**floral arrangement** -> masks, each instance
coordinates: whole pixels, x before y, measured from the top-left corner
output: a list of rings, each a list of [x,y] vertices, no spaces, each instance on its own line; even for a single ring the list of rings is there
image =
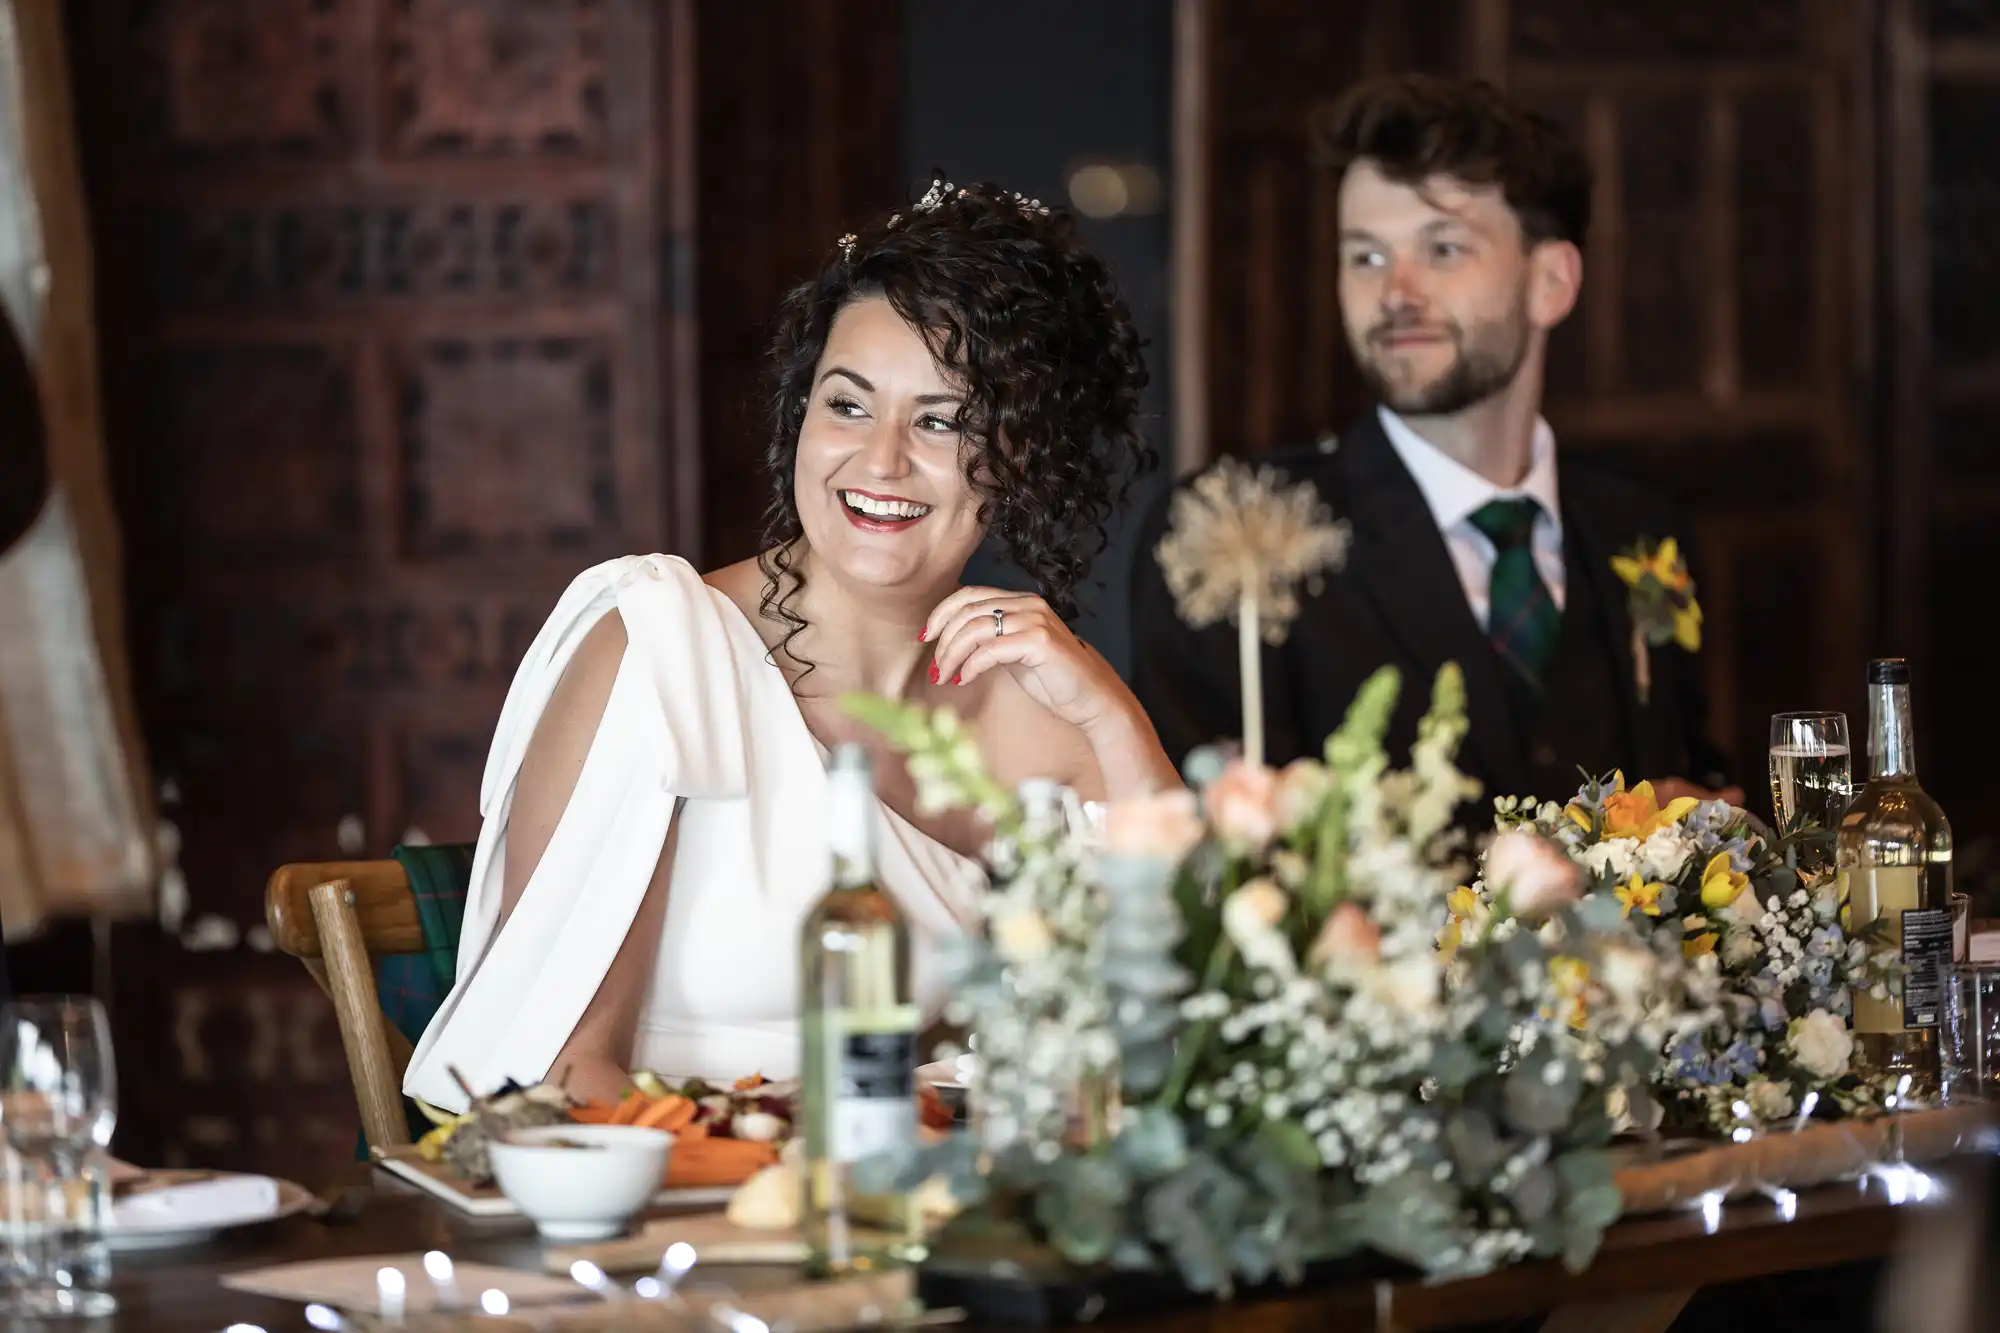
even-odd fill
[[[1496,889],[1526,880],[1538,886],[1560,872],[1548,860],[1580,868],[1583,891],[1654,933],[1675,940],[1686,957],[1714,970],[1723,994],[1707,1024],[1678,1038],[1659,1072],[1659,1091],[1682,1118],[1728,1134],[1759,1130],[1793,1116],[1851,1114],[1878,1107],[1885,1092],[1856,1071],[1846,1019],[1856,990],[1884,997],[1897,965],[1895,949],[1878,923],[1850,933],[1833,877],[1803,878],[1790,851],[1813,832],[1775,843],[1746,813],[1721,802],[1679,798],[1662,807],[1648,782],[1627,789],[1622,773],[1586,783],[1567,804],[1506,797],[1496,800],[1497,837],[1483,856],[1480,879],[1452,896],[1447,941],[1487,929],[1495,914]]]
[[[1665,1052],[1706,1018],[1689,986],[1713,968],[1688,964],[1675,942],[1584,896],[1512,903],[1504,919],[1437,949],[1440,907],[1466,867],[1452,812],[1477,789],[1452,763],[1465,728],[1462,682],[1452,666],[1440,673],[1407,770],[1391,770],[1383,743],[1400,684],[1387,668],[1369,681],[1320,758],[1277,770],[1208,752],[1189,761],[1196,788],[1110,806],[1101,845],[1087,846],[1027,804],[1002,809],[986,937],[969,942],[953,1014],[979,1034],[981,1077],[974,1090],[974,1129],[892,1165],[910,1183],[944,1172],[973,1207],[953,1227],[1007,1229],[1076,1263],[1174,1270],[1191,1289],[1226,1293],[1240,1283],[1299,1278],[1308,1264],[1371,1250],[1442,1276],[1470,1274],[1534,1254],[1582,1266],[1621,1207],[1608,1152],[1611,1101],[1641,1102],[1662,1076]],[[949,718],[875,700],[860,709],[921,767],[931,808],[994,801],[993,789]]]
[[[1702,614],[1693,579],[1673,537],[1668,537],[1649,549],[1643,540],[1627,552],[1611,558],[1612,570],[1628,588],[1628,613],[1633,626],[1632,643],[1638,699],[1642,705],[1649,699],[1651,682],[1650,649],[1674,642],[1690,654],[1700,650]]]

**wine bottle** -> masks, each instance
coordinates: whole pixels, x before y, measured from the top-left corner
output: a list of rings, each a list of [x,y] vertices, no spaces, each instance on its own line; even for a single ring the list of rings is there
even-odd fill
[[[832,866],[830,886],[805,919],[801,943],[801,1088],[805,1158],[803,1222],[810,1276],[833,1277],[873,1271],[923,1257],[920,1211],[909,1194],[869,1194],[856,1187],[855,1165],[863,1159],[916,1142],[915,1074],[920,1012],[914,998],[908,928],[894,900],[876,880],[874,842],[877,813],[868,751],[858,745],[842,745],[829,766],[827,814]]]
[[[1904,974],[1891,984],[1886,1001],[1859,992],[1853,996],[1853,1025],[1859,1061],[1868,1071],[1896,1080],[1911,1076],[1910,1097],[1927,1100],[1938,1093],[1939,1039],[1949,967],[1956,955],[1951,886],[1952,840],[1949,822],[1935,801],[1919,786],[1915,763],[1909,666],[1903,659],[1882,659],[1869,665],[1869,779],[1840,822],[1835,855],[1841,891],[1855,929],[1882,918],[1899,952]]]

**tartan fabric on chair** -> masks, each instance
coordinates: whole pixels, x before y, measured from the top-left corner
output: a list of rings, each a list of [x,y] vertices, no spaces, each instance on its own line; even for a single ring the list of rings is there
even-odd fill
[[[407,872],[425,939],[425,951],[420,954],[392,955],[381,958],[377,965],[377,982],[382,1010],[414,1045],[454,985],[457,953],[475,849],[471,843],[430,846],[397,846],[390,854]]]
[[[382,956],[376,964],[378,994],[383,1012],[414,1046],[455,983],[456,958],[474,856],[472,843],[429,846],[398,846],[390,853],[408,875],[426,945],[423,953]],[[407,1097],[404,1101],[412,1140],[420,1139],[433,1125]],[[358,1153],[358,1160],[368,1160],[365,1139]]]

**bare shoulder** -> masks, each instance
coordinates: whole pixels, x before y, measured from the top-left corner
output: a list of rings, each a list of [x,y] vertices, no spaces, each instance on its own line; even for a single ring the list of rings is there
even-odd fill
[[[761,610],[767,579],[758,558],[753,557],[704,573],[701,578],[708,586],[721,593],[737,606],[769,646],[782,637],[783,627],[765,617]]]

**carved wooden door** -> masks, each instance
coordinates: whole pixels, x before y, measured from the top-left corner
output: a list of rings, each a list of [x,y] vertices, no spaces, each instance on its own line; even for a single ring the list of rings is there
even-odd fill
[[[1707,563],[1705,666],[1714,704],[1713,729],[1755,791],[1765,763],[1768,714],[1787,708],[1856,707],[1872,609],[1867,405],[1854,383],[1868,350],[1866,216],[1870,198],[1867,5],[1796,0],[1427,0],[1391,5],[1355,0],[1185,0],[1184,30],[1198,39],[1181,72],[1207,109],[1183,122],[1182,171],[1206,182],[1191,218],[1204,236],[1189,281],[1209,309],[1193,326],[1177,311],[1176,339],[1195,339],[1200,378],[1175,385],[1185,458],[1286,448],[1341,429],[1365,401],[1341,334],[1336,297],[1336,181],[1312,164],[1310,126],[1330,101],[1359,76],[1402,69],[1481,74],[1563,123],[1582,141],[1599,179],[1581,308],[1553,340],[1546,411],[1566,452],[1599,454],[1685,498]]]
[[[691,317],[662,303],[659,255],[690,251],[689,99],[668,95],[691,76],[690,0],[92,0],[69,9],[94,197],[107,383],[120,476],[141,700],[193,910],[176,939],[142,931],[120,939],[113,960],[126,1096],[122,1149],[147,1162],[219,1160],[280,1170],[337,1160],[352,1149],[355,1115],[330,1011],[294,961],[230,946],[239,928],[260,920],[263,879],[279,862],[386,853],[397,841],[470,839],[485,748],[514,665],[568,579],[600,558],[673,546],[698,502],[691,411],[661,412],[692,386],[674,381]]]

